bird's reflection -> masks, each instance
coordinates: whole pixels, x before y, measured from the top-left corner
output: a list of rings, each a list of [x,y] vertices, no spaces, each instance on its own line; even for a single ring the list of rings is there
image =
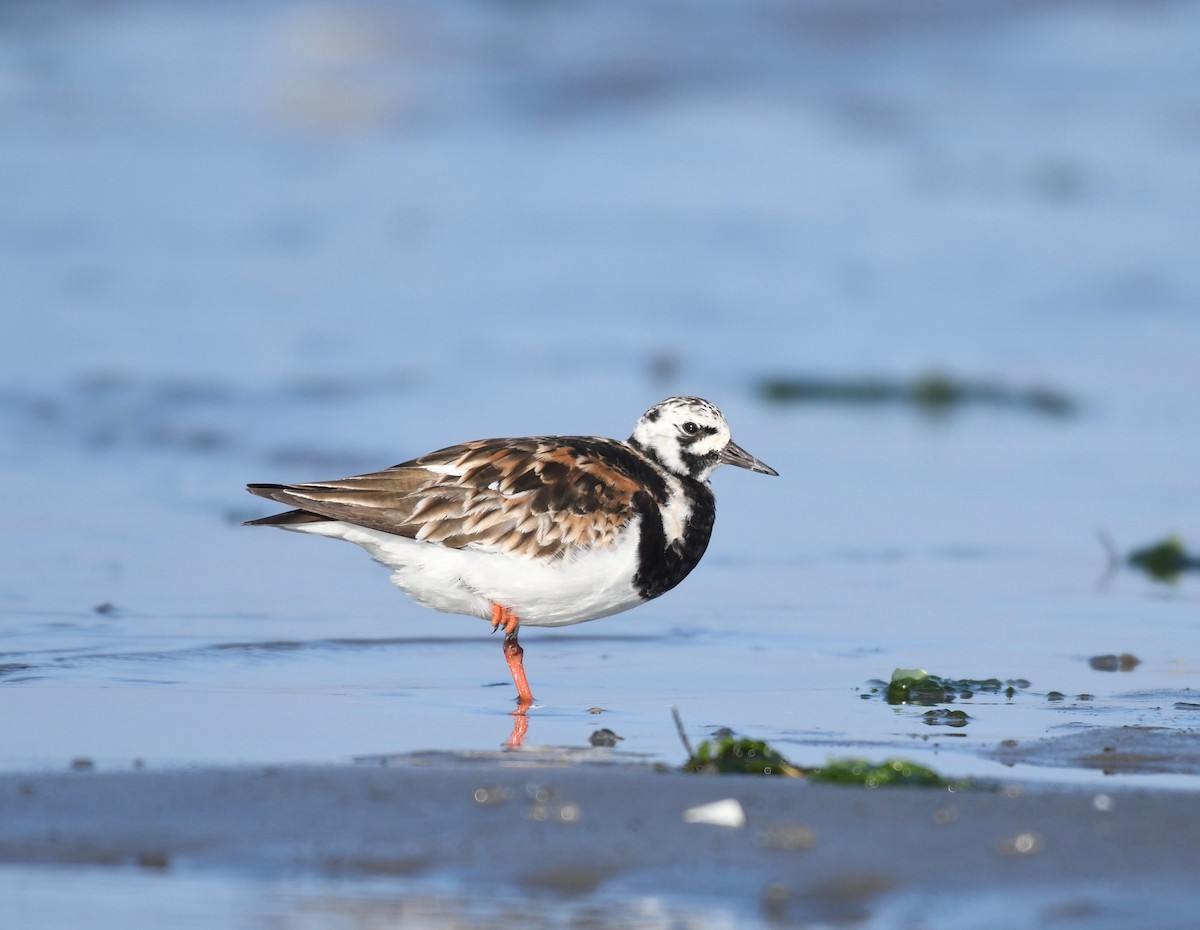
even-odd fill
[[[522,705],[510,713],[513,718],[513,728],[508,740],[503,745],[508,748],[521,748],[529,727],[529,719],[527,715],[528,705]]]

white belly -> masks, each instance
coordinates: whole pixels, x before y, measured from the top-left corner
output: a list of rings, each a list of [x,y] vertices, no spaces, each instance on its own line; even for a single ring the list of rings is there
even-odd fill
[[[583,550],[575,557],[553,562],[468,549],[453,549],[336,521],[290,525],[291,530],[343,539],[361,545],[378,561],[393,570],[392,581],[419,603],[437,610],[491,619],[493,602],[512,610],[524,626],[554,626],[573,624],[625,611],[643,602],[631,583],[637,568],[637,524],[631,525],[615,548]]]

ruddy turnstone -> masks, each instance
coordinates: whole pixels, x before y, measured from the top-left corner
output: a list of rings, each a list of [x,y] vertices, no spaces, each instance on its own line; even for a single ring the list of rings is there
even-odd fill
[[[442,611],[481,617],[505,629],[504,652],[518,692],[518,715],[534,701],[523,668],[523,650],[518,641],[518,626],[560,626],[591,620],[630,609],[677,586],[696,566],[708,546],[716,512],[710,477],[724,463],[771,475],[778,473],[734,443],[724,415],[714,404],[700,398],[675,396],[654,405],[641,416],[627,442],[597,437],[559,436],[480,440],[452,446],[371,474],[310,484],[248,484],[249,492],[298,509],[247,522],[342,539],[358,544],[392,571],[392,581],[421,604]]]

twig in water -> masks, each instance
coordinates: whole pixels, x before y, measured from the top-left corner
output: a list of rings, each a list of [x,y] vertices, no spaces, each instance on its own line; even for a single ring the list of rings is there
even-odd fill
[[[1105,550],[1108,558],[1105,570],[1098,581],[1097,586],[1103,588],[1108,584],[1118,571],[1122,562],[1122,556],[1114,538],[1101,526],[1096,531],[1098,539]]]
[[[677,731],[686,752],[689,760],[695,757],[692,747],[685,731],[681,717],[677,707],[672,707],[672,715],[677,728]]]

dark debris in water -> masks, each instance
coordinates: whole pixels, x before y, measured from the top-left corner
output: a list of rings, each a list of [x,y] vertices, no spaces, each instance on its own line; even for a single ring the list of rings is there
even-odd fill
[[[1200,555],[1187,551],[1181,538],[1177,536],[1171,536],[1153,544],[1131,551],[1126,558],[1127,564],[1145,572],[1157,581],[1172,583],[1177,582],[1183,573],[1200,570]]]
[[[1078,404],[1072,397],[1059,390],[1047,387],[1014,387],[999,382],[958,378],[942,372],[929,372],[910,380],[882,377],[839,378],[801,375],[764,377],[757,384],[759,396],[773,403],[814,403],[860,405],[902,405],[914,407],[926,413],[939,414],[967,405],[1021,410],[1054,417],[1066,417],[1076,413]]]
[[[1001,694],[1010,699],[1031,686],[1025,679],[952,679],[930,674],[921,669],[896,669],[888,683],[877,680],[870,682],[870,691],[866,696],[879,693],[887,703],[895,705],[909,704],[928,705],[951,703],[957,700],[968,700],[979,694]]]
[[[1088,661],[1091,668],[1095,670],[1112,672],[1116,671],[1127,672],[1133,671],[1142,662],[1138,657],[1130,653],[1123,653],[1119,655],[1111,654],[1093,656]]]
[[[589,738],[589,743],[595,747],[615,747],[619,741],[624,739],[609,728],[601,728],[594,731]]]
[[[971,700],[980,695],[999,695],[1010,701],[1022,692],[1035,697],[1039,696],[1051,703],[1059,703],[1069,700],[1068,695],[1054,689],[1040,696],[1029,693],[1030,682],[1024,679],[952,679],[930,674],[922,669],[896,669],[889,683],[877,679],[868,683],[870,689],[860,696],[864,699],[881,698],[889,704],[927,706]],[[972,719],[964,710],[935,709],[921,714],[922,722],[931,726],[965,727]],[[1094,695],[1082,693],[1073,698],[1077,703],[1095,700]]]
[[[931,726],[947,726],[957,728],[965,727],[970,722],[970,716],[963,710],[951,710],[942,708],[928,710],[922,715],[922,719],[925,724]]]

